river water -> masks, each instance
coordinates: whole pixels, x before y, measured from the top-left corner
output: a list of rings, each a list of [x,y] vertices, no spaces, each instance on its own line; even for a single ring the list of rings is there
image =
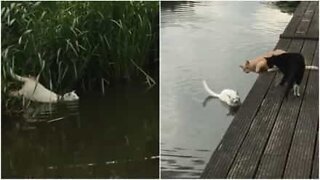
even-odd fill
[[[161,5],[161,34],[160,38],[161,44],[161,122],[161,153],[161,178],[195,178],[199,177],[215,148],[219,142],[233,118],[232,113],[228,115],[229,110],[217,100],[210,100],[204,108],[202,104],[207,94],[202,85],[201,81],[205,79],[210,87],[218,93],[227,87],[238,91],[242,100],[246,97],[256,78],[256,74],[244,74],[239,67],[246,59],[252,58],[274,48],[280,35],[290,20],[292,15],[280,11],[274,4],[266,2],[207,2],[166,2]]]
[[[159,96],[157,87],[147,90],[145,86],[136,86],[131,84],[127,86],[116,86],[106,89],[106,95],[91,93],[81,94],[79,102],[62,103],[50,105],[46,104],[31,104],[21,116],[17,117],[2,116],[2,169],[1,173],[3,178],[158,178],[159,172]]]

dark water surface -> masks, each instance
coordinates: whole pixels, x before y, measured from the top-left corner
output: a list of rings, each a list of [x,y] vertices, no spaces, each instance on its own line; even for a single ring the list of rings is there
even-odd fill
[[[105,96],[90,93],[82,94],[79,102],[63,103],[54,105],[34,104],[30,105],[23,119],[2,117],[2,178],[9,178],[154,178],[158,177],[159,163],[159,112],[159,99],[157,87],[147,91],[145,87],[120,86],[107,89]]]
[[[210,88],[217,92],[227,88],[233,89],[238,91],[242,100],[246,97],[256,78],[257,74],[244,74],[239,67],[246,59],[250,59],[274,48],[280,36],[292,16],[282,12],[273,4],[266,2],[217,2],[204,1],[200,2],[170,2],[162,3],[161,16],[161,138],[161,178],[195,178],[199,177],[210,157],[234,117],[226,114],[230,111],[217,100],[210,100],[204,108],[201,104],[208,95],[202,85],[201,81],[206,80]]]

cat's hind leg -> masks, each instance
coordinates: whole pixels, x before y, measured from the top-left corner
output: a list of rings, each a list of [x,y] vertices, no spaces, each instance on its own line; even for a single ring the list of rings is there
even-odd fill
[[[296,75],[295,79],[295,83],[293,88],[294,90],[294,96],[295,96],[299,97],[300,95],[300,85],[302,81],[304,74],[305,68],[301,68]]]
[[[285,99],[289,98],[288,97],[289,92],[293,87],[295,83],[294,80],[294,76],[290,75],[292,76],[288,76],[287,81],[288,82],[285,92]]]
[[[278,84],[281,86],[283,86],[287,79],[287,76],[285,75],[283,75],[283,77],[280,83]]]
[[[299,97],[300,95],[300,86],[298,84],[294,84],[293,91],[294,89],[294,96],[295,96]]]

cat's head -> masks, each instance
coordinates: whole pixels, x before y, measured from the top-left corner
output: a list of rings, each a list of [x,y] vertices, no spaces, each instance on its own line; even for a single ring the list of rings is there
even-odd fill
[[[241,100],[238,92],[233,92],[236,93],[231,96],[229,96],[230,100],[232,106],[237,106],[241,105]]]
[[[63,100],[66,101],[74,101],[79,99],[79,97],[75,92],[75,90],[72,91],[67,93],[66,92],[63,96]]]
[[[241,103],[240,97],[238,96],[235,97],[231,99],[232,104],[234,104],[236,106],[240,105]]]
[[[250,67],[250,63],[247,59],[246,62],[242,65],[240,65],[240,68],[242,68],[243,72],[248,73],[251,71]]]

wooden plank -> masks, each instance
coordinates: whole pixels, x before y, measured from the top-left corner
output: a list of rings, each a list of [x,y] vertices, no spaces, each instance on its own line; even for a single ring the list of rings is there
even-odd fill
[[[288,36],[280,35],[280,38],[283,39],[295,39],[295,40],[299,39],[306,40],[314,40],[316,41],[320,38],[318,37],[314,37],[310,35],[300,35]]]
[[[315,154],[314,156],[313,163],[312,175],[311,178],[315,179],[319,179],[319,135],[317,132],[316,139]]]
[[[258,107],[262,100],[266,92],[269,87],[270,83],[274,77],[271,73],[270,75],[266,76],[259,76],[253,87],[244,101],[241,108],[238,110],[237,114],[230,125],[220,143],[214,152],[205,169],[201,177],[204,178],[210,177],[211,178],[223,178],[227,176],[228,170],[232,163],[235,155],[236,155],[238,148],[246,135],[247,129],[250,127],[251,121],[256,112],[256,108]]]
[[[303,99],[303,95],[307,80],[309,75],[309,71],[306,71],[302,82],[300,91],[302,96],[300,98],[296,98],[289,95],[288,100],[285,100],[282,105],[277,118],[275,124],[260,162],[257,173],[255,176],[257,178],[281,178],[286,164],[287,155],[291,144],[292,137],[294,132],[301,103]],[[305,58],[306,64],[311,64],[313,59],[314,52],[316,49],[317,41],[305,41],[301,52]]]
[[[272,129],[284,96],[284,87],[276,86],[277,81],[273,81],[271,86],[266,96],[261,105],[256,117],[255,117],[247,135],[243,142],[235,159],[228,174],[227,178],[253,178],[255,173],[261,156],[263,152],[264,148]],[[300,52],[300,50],[304,42],[300,40],[296,40],[291,43],[288,51]],[[278,74],[278,78],[281,78]]]
[[[317,132],[319,108],[318,105],[319,90],[318,88],[319,82],[318,71],[314,72],[310,72],[310,76],[308,80],[308,83],[304,97],[297,124],[289,154],[287,163],[284,174],[284,178],[310,178],[311,176],[314,151],[316,143],[316,136]],[[316,52],[314,57],[314,61],[313,65],[317,65],[319,57],[318,51],[319,47],[317,46]]]
[[[298,112],[301,102],[301,98],[297,103],[293,101],[295,111],[290,110],[290,102],[285,102],[282,105],[283,88],[274,88],[280,78],[279,74],[271,73],[267,73],[259,76],[233,121],[229,127],[218,147],[214,152],[201,177],[202,178],[252,178],[258,170],[259,161],[263,164],[262,154],[267,145],[274,139],[277,133],[273,130],[273,136],[271,133],[272,127],[276,127],[280,133],[280,123],[285,128],[284,123],[276,121],[278,114],[283,117],[289,122],[289,118],[285,114],[294,112],[294,115],[290,116],[297,120]],[[318,31],[318,27],[314,26],[314,22],[318,22],[318,18],[312,18],[311,24],[307,29],[307,34],[297,34],[295,33],[304,15],[310,19],[310,14],[306,10],[314,7],[307,2],[301,2],[288,26],[282,36],[290,39],[280,39],[276,48],[287,49],[282,47],[288,45],[291,41],[289,52],[300,52],[304,38],[318,40],[318,34],[309,37],[308,33]],[[310,49],[314,48],[314,43],[306,43],[302,51],[303,51],[309,60],[308,56],[312,54]],[[292,138],[293,130],[296,124],[294,121],[290,129],[291,133],[285,133],[286,137],[280,140],[284,143],[284,139]],[[290,139],[286,146],[283,157],[286,159],[290,143]],[[297,37],[301,39],[297,40],[290,40]],[[315,14],[318,14],[318,8],[316,8]],[[299,30],[303,31],[302,24]],[[282,162],[282,172],[284,167]]]
[[[273,82],[270,89],[260,108],[258,113],[254,120],[246,137],[242,145],[241,146],[233,164],[228,174],[227,178],[245,178],[245,179],[253,177],[261,154],[264,147],[265,142],[271,129],[278,110],[281,104],[283,97],[283,93],[281,93],[280,88],[275,88],[275,80]]]
[[[317,2],[315,14],[314,15],[309,29],[307,33],[306,37],[317,37],[318,39],[319,35],[319,2]]]
[[[280,37],[281,39],[281,36],[294,36],[295,33],[298,26],[302,19],[303,15],[307,8],[309,4],[309,2],[305,1],[301,2],[300,3],[296,9],[291,20]]]
[[[226,132],[220,143],[214,152],[205,169],[200,178],[225,178],[232,163],[242,142],[246,135],[254,117],[259,108],[262,101],[269,88],[271,83],[274,78],[274,73],[267,73],[259,76],[249,93]],[[292,40],[280,40],[275,48],[278,48],[286,50],[291,41]]]
[[[310,2],[307,9],[304,14],[299,25],[298,25],[297,29],[295,33],[295,35],[306,35],[307,32],[311,23],[313,17],[315,13],[317,6],[317,2],[313,1],[315,2]]]

